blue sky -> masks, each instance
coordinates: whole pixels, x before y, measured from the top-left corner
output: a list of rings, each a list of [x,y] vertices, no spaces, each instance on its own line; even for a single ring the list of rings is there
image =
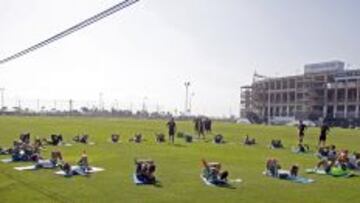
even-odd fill
[[[259,73],[274,76],[302,73],[303,64],[338,59],[343,60],[355,68],[359,67],[360,61],[358,54],[360,48],[359,1],[311,0],[294,1],[282,0],[227,0],[223,1],[207,0],[141,0],[139,3],[96,24],[38,51],[0,67],[0,86],[6,87],[7,105],[13,106],[16,100],[23,100],[23,103],[34,106],[34,101],[38,98],[49,103],[71,99],[78,101],[75,105],[96,105],[99,93],[103,92],[107,107],[111,107],[117,100],[120,108],[140,109],[145,96],[149,110],[155,110],[157,105],[161,110],[180,111],[184,108],[185,81],[192,81],[191,90],[195,95],[192,100],[193,112],[219,116],[238,113],[239,87],[249,83],[255,70]],[[2,30],[0,34],[0,57],[4,57],[46,38],[90,16],[119,2],[118,0],[71,0],[56,1],[34,0],[3,0],[0,6],[0,23]]]

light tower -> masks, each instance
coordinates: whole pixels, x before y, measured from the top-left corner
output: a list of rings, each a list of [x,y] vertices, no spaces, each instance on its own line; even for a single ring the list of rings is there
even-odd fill
[[[4,94],[5,88],[0,88],[1,94],[1,109],[4,110],[5,104],[4,98]]]
[[[192,105],[193,97],[196,95],[194,94],[196,93],[192,92],[189,99],[189,106],[188,111],[190,115],[192,111]]]
[[[146,101],[148,98],[146,95],[144,98],[143,96],[142,107],[142,111],[145,112],[147,111],[146,102]]]
[[[184,83],[186,91],[185,100],[185,105],[184,112],[186,115],[189,111],[188,104],[189,100],[189,96],[188,93],[189,95],[189,90],[190,82],[186,82]]]

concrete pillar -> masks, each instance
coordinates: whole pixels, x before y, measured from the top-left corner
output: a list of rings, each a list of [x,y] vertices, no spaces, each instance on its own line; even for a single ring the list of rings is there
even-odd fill
[[[345,93],[344,108],[344,118],[347,118],[348,110],[348,82],[346,79],[345,84]]]
[[[333,113],[333,117],[336,118],[337,110],[337,103],[338,89],[338,84],[339,83],[335,82],[334,97]]]
[[[360,83],[360,82],[358,79],[356,82],[356,106],[355,113],[355,117],[358,118],[360,117],[359,114],[359,106],[360,98],[359,94],[360,88],[359,89]]]
[[[327,115],[328,103],[328,89],[327,84],[328,78],[326,75],[325,81],[324,94],[324,98],[323,113],[323,117],[324,119]]]

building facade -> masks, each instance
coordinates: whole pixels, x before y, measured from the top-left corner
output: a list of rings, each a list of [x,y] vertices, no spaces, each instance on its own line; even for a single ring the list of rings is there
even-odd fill
[[[266,120],[276,118],[289,118],[317,120],[323,118],[360,118],[359,110],[360,106],[360,69],[345,69],[345,63],[341,61],[331,61],[327,62],[310,64],[304,66],[304,73],[300,75],[281,77],[267,77],[254,74],[254,79],[252,85],[241,87],[241,117],[246,117],[250,114],[255,115],[261,119]]]

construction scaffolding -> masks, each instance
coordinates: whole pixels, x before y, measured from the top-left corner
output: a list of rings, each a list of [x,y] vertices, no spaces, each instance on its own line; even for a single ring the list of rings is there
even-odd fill
[[[249,115],[255,116],[265,122],[275,118],[304,119],[309,119],[314,120],[326,118],[360,118],[359,111],[360,101],[359,103],[360,87],[360,69],[356,70],[344,70],[345,63],[340,61],[332,61],[323,63],[311,64],[305,66],[304,74],[292,76],[280,77],[267,77],[254,74],[254,79],[251,85],[241,87],[241,117],[249,117]]]

